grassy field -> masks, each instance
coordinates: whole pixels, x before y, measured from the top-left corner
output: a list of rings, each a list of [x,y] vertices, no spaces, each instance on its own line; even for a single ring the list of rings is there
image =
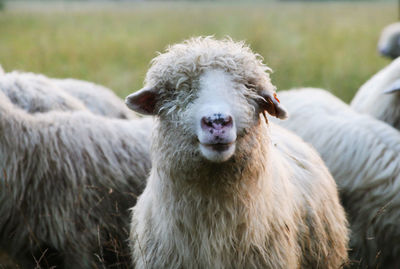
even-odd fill
[[[25,4],[9,2],[4,12],[0,12],[0,62],[6,71],[16,69],[41,73],[54,77],[73,77],[94,81],[112,88],[122,97],[142,86],[144,75],[152,58],[169,44],[181,41],[188,37],[200,35],[230,36],[236,40],[246,40],[254,50],[264,56],[266,63],[274,69],[273,82],[281,89],[304,86],[322,87],[330,90],[346,101],[350,101],[354,93],[365,80],[389,62],[377,55],[376,44],[382,26],[397,20],[397,11],[396,2],[374,2],[304,3],[299,2],[235,3],[155,3],[106,3],[98,5],[92,3],[80,4]]]

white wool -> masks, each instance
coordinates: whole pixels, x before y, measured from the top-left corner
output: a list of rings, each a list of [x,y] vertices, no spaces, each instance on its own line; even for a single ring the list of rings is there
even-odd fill
[[[363,85],[356,94],[351,103],[351,107],[356,111],[371,115],[371,116],[387,123],[395,128],[400,130],[400,57],[376,74]]]
[[[118,97],[109,89],[93,83],[74,79],[52,79],[40,74],[28,73],[14,71],[0,75],[0,90],[8,96],[12,102],[30,113],[47,112],[47,111],[58,110],[64,111],[69,110],[85,110],[90,111],[96,114],[114,118],[132,119],[137,118],[133,112],[126,108],[122,100]]]
[[[70,79],[50,79],[54,84],[61,88],[65,91],[78,99],[84,103],[87,108],[96,114],[117,118],[123,118],[132,119],[137,118],[135,114],[130,110],[126,106],[120,98],[111,90],[103,86],[89,82],[75,79],[68,78]]]
[[[293,131],[315,147],[330,170],[338,185],[343,203],[349,217],[352,232],[351,237],[352,259],[361,260],[361,267],[376,268],[397,268],[400,254],[400,136],[397,130],[386,124],[367,115],[360,114],[354,111],[347,105],[326,91],[319,89],[306,88],[291,91],[279,92],[281,101],[288,109],[291,116],[287,121],[278,122],[279,124]]]
[[[78,110],[87,110],[84,104],[78,99],[67,93],[53,83],[47,78],[45,76],[29,73],[10,72],[5,74],[0,77],[0,91],[4,93],[13,103],[30,113],[45,112],[55,110],[65,111],[69,110],[73,111]]]
[[[1,173],[0,188],[0,248],[6,251],[24,268],[34,268],[38,265],[48,269],[53,266],[63,268],[101,268],[109,266],[127,267],[129,263],[127,252],[127,244],[129,216],[128,209],[134,205],[136,198],[144,188],[146,177],[150,169],[149,150],[152,120],[148,118],[133,120],[112,119],[89,113],[84,109],[80,111],[49,111],[45,113],[31,114],[15,105],[0,90],[0,169]]]

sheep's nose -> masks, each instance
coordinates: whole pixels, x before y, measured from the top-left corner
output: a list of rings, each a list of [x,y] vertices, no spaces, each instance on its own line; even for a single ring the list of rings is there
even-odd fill
[[[226,129],[227,130],[233,127],[233,121],[232,116],[220,113],[216,113],[211,115],[202,117],[201,122],[201,126],[203,130],[208,131],[211,133],[215,132],[219,132],[224,133]]]

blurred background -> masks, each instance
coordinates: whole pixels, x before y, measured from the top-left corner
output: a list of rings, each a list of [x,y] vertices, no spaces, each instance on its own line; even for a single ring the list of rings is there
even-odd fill
[[[168,44],[179,42],[191,36],[213,35],[219,38],[229,35],[235,40],[246,40],[254,50],[263,56],[267,65],[274,70],[272,78],[278,90],[304,86],[320,87],[328,89],[347,102],[365,81],[390,61],[378,55],[376,47],[381,29],[386,25],[398,20],[397,0],[365,1],[287,1],[283,0],[245,1],[151,1],[147,0],[137,1],[36,1],[0,0],[0,63],[6,71],[19,70],[41,73],[51,77],[72,77],[92,81],[109,87],[122,97],[140,88],[150,61],[158,51],[163,51]]]

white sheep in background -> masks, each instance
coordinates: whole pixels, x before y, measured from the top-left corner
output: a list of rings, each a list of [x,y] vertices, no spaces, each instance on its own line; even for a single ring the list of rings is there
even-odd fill
[[[12,73],[0,74],[0,91],[4,93],[14,104],[30,113],[47,112],[53,110],[63,111],[88,110],[83,102],[69,94],[54,84],[51,80],[44,76],[30,73],[10,72]]]
[[[146,87],[126,98],[127,105],[134,110],[146,114],[156,114],[159,118],[154,131],[152,151],[152,170],[146,187],[133,210],[131,230],[132,257],[138,268],[339,268],[347,259],[347,226],[344,212],[339,202],[335,183],[318,154],[295,135],[264,120],[265,112],[283,119],[287,114],[277,99],[268,72],[269,68],[262,64],[261,59],[242,43],[235,43],[229,39],[221,41],[208,37],[191,39],[181,44],[174,45],[154,59],[146,77]]]
[[[129,234],[129,208],[135,204],[136,197],[142,192],[151,165],[149,154],[150,141],[149,137],[152,126],[152,120],[147,118],[134,120],[113,119],[82,111],[53,111],[45,113],[30,114],[13,104],[4,94],[0,92],[0,217],[0,248],[6,251],[24,268],[49,267],[66,268],[97,268],[101,267],[124,268],[129,264],[129,253],[126,240]]]
[[[44,112],[55,110],[89,110],[96,114],[117,118],[132,119],[136,118],[136,115],[126,107],[121,99],[114,94],[111,90],[99,85],[84,81],[73,79],[52,79],[42,75],[30,73],[17,72],[15,71],[8,73],[0,73],[0,90],[8,96],[12,102],[31,113]]]
[[[355,268],[396,268],[400,268],[400,136],[397,130],[386,124],[367,115],[356,113],[347,105],[326,91],[308,88],[299,90],[292,90],[285,92],[279,92],[281,101],[288,109],[291,116],[287,121],[278,122],[279,124],[293,131],[315,147],[322,157],[336,181],[338,185],[343,203],[348,215],[351,228],[351,235],[350,246],[353,250],[350,258],[361,260],[360,264],[355,264]]]
[[[400,57],[376,74],[363,85],[356,94],[351,103],[351,107],[358,112],[368,114],[380,120],[385,122],[399,130],[400,130]]]
[[[400,56],[400,22],[399,22],[388,25],[384,28],[381,33],[378,43],[378,50],[382,56],[383,56],[394,59]]]
[[[57,86],[61,88],[68,93],[82,101],[91,111],[97,114],[117,118],[129,119],[133,119],[137,117],[136,114],[129,110],[124,103],[121,98],[115,95],[113,91],[103,86],[89,82],[75,79],[68,78],[70,79],[51,79]]]

